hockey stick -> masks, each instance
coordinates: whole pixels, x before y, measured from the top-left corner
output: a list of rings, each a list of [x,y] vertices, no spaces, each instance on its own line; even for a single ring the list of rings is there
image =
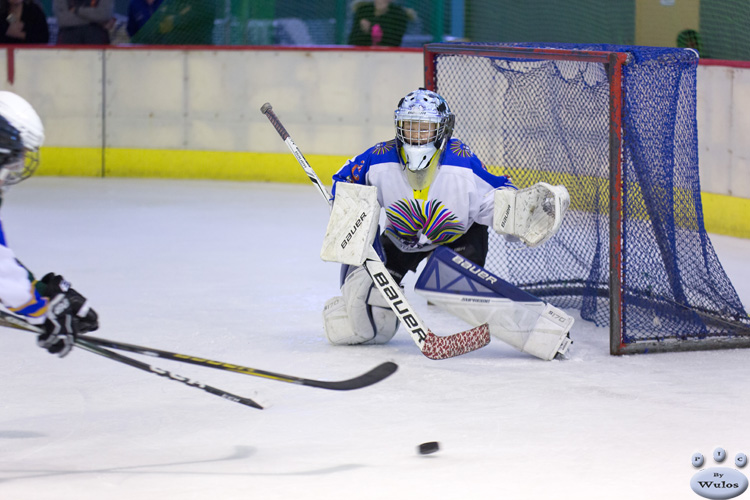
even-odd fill
[[[295,384],[341,391],[360,389],[374,384],[383,380],[393,374],[399,366],[392,362],[384,362],[365,373],[352,378],[338,381],[324,381],[294,376],[268,371],[172,352],[87,335],[76,339],[100,348],[105,347],[155,357],[238,373]],[[37,333],[41,333],[39,329],[17,317],[0,310],[0,326],[5,326]],[[158,368],[152,371],[159,373]]]
[[[467,353],[487,345],[490,341],[489,327],[486,323],[471,329],[448,336],[437,336],[429,330],[408,302],[402,290],[392,277],[375,250],[369,247],[364,266],[378,289],[385,298],[394,312],[407,329],[413,340],[424,355],[431,359],[444,359]],[[265,103],[261,108],[261,112],[266,116],[284,141],[311,181],[331,207],[332,203],[331,196],[273,111],[270,103]]]
[[[77,338],[74,346],[113,360],[184,384],[199,389],[227,400],[235,402],[258,409],[264,408],[252,399],[236,395],[171,372],[113,352],[81,338]],[[24,321],[17,317],[0,310],[0,326],[8,327],[27,331],[38,334],[42,333],[41,329]]]
[[[122,355],[101,347],[99,345],[79,337],[75,342],[75,346],[88,351],[139,369],[194,387],[227,400],[235,402],[258,409],[263,409],[263,406],[251,399],[233,394],[174,373]]]
[[[398,365],[392,362],[385,362],[365,373],[350,379],[335,381],[324,381],[282,374],[198,357],[120,342],[98,338],[86,335],[85,340],[96,345],[181,362],[269,379],[289,383],[326,389],[343,391],[359,389],[372,385],[388,377],[397,370]]]

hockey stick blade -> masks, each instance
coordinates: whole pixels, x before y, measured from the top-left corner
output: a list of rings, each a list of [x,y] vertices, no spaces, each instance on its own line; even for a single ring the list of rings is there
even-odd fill
[[[94,337],[86,335],[85,339],[89,342],[101,346],[135,353],[150,356],[222,370],[289,383],[332,390],[346,391],[367,387],[381,381],[394,373],[398,367],[397,363],[389,362],[384,362],[365,373],[350,379],[335,381],[325,381],[287,375],[203,358],[115,341]]]
[[[466,331],[447,336],[437,336],[428,329],[409,303],[398,285],[388,271],[374,249],[369,248],[364,266],[378,289],[387,301],[390,307],[408,331],[413,340],[424,355],[433,360],[452,358],[476,350],[488,344],[491,338],[488,325],[484,324]],[[265,103],[260,110],[269,120],[314,185],[330,206],[332,202],[331,197],[312,167],[307,161],[273,110],[270,103]]]

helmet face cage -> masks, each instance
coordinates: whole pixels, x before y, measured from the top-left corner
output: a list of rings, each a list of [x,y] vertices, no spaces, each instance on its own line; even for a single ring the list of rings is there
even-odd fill
[[[437,149],[441,149],[450,137],[454,120],[454,116],[450,111],[446,102],[441,96],[429,90],[419,89],[408,94],[401,100],[394,114],[394,119],[396,127],[396,137],[403,146],[415,146],[432,145]]]
[[[20,132],[0,115],[0,186],[8,186],[20,182],[33,174],[38,164],[38,151],[32,151],[27,149],[24,145]]]
[[[409,118],[401,120],[396,119],[396,128],[397,138],[405,145],[419,146],[438,142],[438,130],[441,126],[440,121],[433,121],[423,118]]]
[[[421,191],[429,187],[436,174],[443,151],[452,133],[454,117],[444,99],[434,92],[423,89],[419,89],[408,94],[401,100],[394,114],[395,127],[400,161],[405,168],[406,177],[412,189]]]
[[[0,166],[0,187],[14,185],[26,179],[34,174],[39,163],[39,155],[38,151],[23,151],[21,155],[14,158],[9,158],[6,163]]]

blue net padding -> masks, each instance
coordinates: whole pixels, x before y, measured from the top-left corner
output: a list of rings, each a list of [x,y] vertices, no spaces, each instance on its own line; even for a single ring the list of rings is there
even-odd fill
[[[609,244],[610,228],[609,205],[609,78],[604,64],[575,60],[539,60],[522,57],[493,57],[447,53],[436,56],[436,90],[446,98],[457,117],[454,136],[466,142],[493,173],[510,174],[516,185],[523,187],[542,181],[566,186],[571,193],[571,207],[557,236],[535,250],[490,233],[491,248],[486,267],[492,272],[559,307],[580,309],[582,317],[603,326],[609,324]],[[685,49],[585,44],[454,44],[505,47],[547,48],[628,53],[628,63],[623,66],[622,154],[624,193],[622,304],[623,342],[743,336],[750,334],[750,319],[715,253],[704,226],[700,193],[696,109],[696,53]]]

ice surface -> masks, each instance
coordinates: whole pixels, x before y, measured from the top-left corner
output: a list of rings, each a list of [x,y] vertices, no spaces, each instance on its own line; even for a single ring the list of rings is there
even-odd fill
[[[729,468],[738,452],[750,453],[749,350],[733,350],[610,357],[606,330],[577,320],[569,360],[541,362],[494,341],[482,350],[450,360],[432,361],[421,355],[403,329],[385,346],[333,347],[323,338],[321,313],[324,301],[338,292],[338,266],[318,259],[329,209],[311,186],[198,181],[38,178],[14,186],[4,197],[2,216],[8,241],[20,259],[39,276],[50,270],[63,274],[90,299],[102,318],[99,336],[300,376],[330,380],[352,377],[388,359],[400,365],[391,378],[371,387],[351,392],[327,391],[150,358],[131,356],[238,394],[253,397],[270,407],[258,411],[80,350],[61,360],[37,348],[31,334],[4,329],[0,334],[0,496],[6,500],[234,499],[693,499],[691,456],[700,451],[712,467],[712,451],[720,445],[727,451]],[[746,305],[750,302],[749,241],[713,235],[712,242]],[[407,277],[407,295],[437,335],[464,330],[466,325],[428,305],[411,290],[414,276]],[[418,444],[438,440],[442,449],[433,455],[419,456]]]

